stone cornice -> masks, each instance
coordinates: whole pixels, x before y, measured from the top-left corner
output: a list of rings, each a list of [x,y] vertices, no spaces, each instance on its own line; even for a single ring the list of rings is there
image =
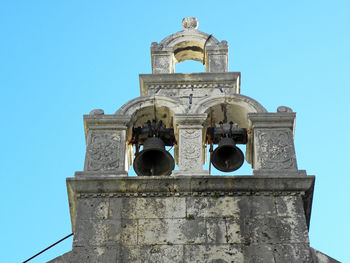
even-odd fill
[[[127,124],[131,121],[131,116],[125,115],[103,115],[105,114],[97,115],[93,115],[89,114],[91,115],[85,115],[83,116],[84,122],[85,138],[87,138],[87,134],[89,130],[121,130],[126,129]]]
[[[248,196],[252,195],[259,196],[285,196],[302,195],[304,202],[304,206],[306,218],[309,224],[310,217],[315,176],[293,177],[234,176],[193,176],[184,177],[178,176],[161,177],[157,176],[151,177],[130,177],[108,178],[85,178],[81,177],[71,178],[67,178],[67,184],[72,224],[74,230],[77,200],[78,198],[125,197],[165,197],[170,196],[179,197],[196,196],[200,197],[209,196],[217,197],[226,196]]]
[[[231,94],[236,94],[240,92],[240,86],[241,72],[223,72],[221,73],[198,73],[184,74],[180,73],[176,74],[139,74],[140,88],[140,92],[141,96],[151,95],[156,94],[156,91],[163,89],[169,90],[176,89],[193,89],[195,94],[195,89],[210,89],[214,88],[227,89],[231,90]]]
[[[293,131],[293,135],[294,133],[296,114],[295,112],[287,112],[283,113],[277,112],[279,113],[248,113],[248,119],[250,122],[251,128],[289,128]]]

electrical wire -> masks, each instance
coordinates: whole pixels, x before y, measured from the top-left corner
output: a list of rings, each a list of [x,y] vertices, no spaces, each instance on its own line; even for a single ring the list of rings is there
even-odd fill
[[[22,262],[24,263],[28,262],[34,258],[41,254],[47,250],[51,248],[59,243],[73,235],[75,233],[71,233],[53,244],[41,251],[28,259]]]

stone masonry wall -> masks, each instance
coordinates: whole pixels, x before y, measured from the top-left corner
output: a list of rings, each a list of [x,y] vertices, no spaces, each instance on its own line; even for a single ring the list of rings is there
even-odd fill
[[[216,191],[174,191],[174,186],[169,186],[169,192],[145,192],[109,193],[100,185],[100,191],[77,194],[75,232],[72,251],[50,262],[196,262],[312,262],[310,251],[306,219],[301,191],[246,191],[220,191],[217,186]],[[200,179],[197,184],[201,183]]]

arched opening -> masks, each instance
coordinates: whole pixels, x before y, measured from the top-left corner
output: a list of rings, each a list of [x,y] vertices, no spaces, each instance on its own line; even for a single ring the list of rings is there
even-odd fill
[[[192,60],[187,60],[177,64],[175,67],[175,72],[173,73],[192,73],[205,72],[205,66],[200,62]]]
[[[204,44],[196,41],[182,41],[174,46],[173,51],[175,58],[178,63],[187,60],[193,60],[201,62],[203,62],[204,54]]]

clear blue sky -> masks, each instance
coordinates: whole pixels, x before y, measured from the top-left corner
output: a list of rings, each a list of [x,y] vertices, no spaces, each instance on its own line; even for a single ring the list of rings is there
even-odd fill
[[[0,1],[0,101],[1,123],[0,136],[1,184],[0,199],[2,204],[0,245],[1,251],[0,262],[21,262],[71,232],[65,178],[83,169],[85,146],[82,115],[96,108],[103,108],[106,114],[112,114],[123,104],[139,95],[139,73],[151,73],[150,46],[153,41],[159,42],[168,35],[181,30],[182,17],[195,16],[199,18],[199,29],[229,43],[229,71],[242,71],[242,82],[241,93],[254,98],[273,113],[279,105],[287,105],[297,112],[295,143],[299,168],[316,177],[310,233],[311,246],[343,262],[350,262],[348,243],[350,219],[349,209],[350,177],[348,168],[350,143],[349,134],[350,5],[348,1],[216,1],[160,1],[49,1],[45,0],[19,1]],[[71,249],[71,238],[31,262],[45,262]],[[205,71],[200,63],[185,63],[176,67],[177,72]],[[234,174],[248,174],[252,171],[246,166]]]

